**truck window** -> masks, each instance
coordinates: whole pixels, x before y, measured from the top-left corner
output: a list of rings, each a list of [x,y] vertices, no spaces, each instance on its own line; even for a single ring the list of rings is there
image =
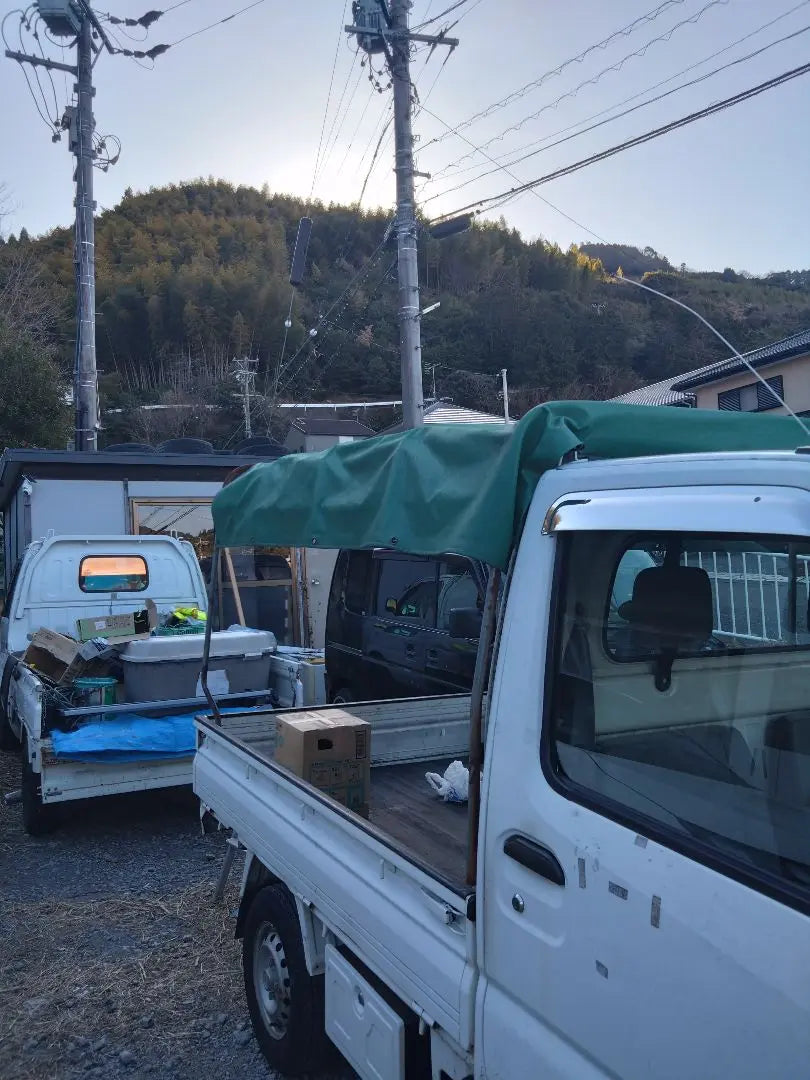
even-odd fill
[[[81,561],[79,571],[79,583],[81,591],[89,593],[110,592],[143,592],[148,586],[149,580],[146,560],[140,556],[122,556],[102,555],[84,557]]]
[[[438,565],[433,559],[386,557],[379,559],[379,573],[376,596],[376,615],[433,628],[436,624],[437,598],[437,577]]]
[[[551,694],[546,763],[571,796],[691,854],[769,892],[810,892],[810,707],[808,703],[810,543],[786,537],[733,537],[668,533],[639,536],[591,532],[567,537],[562,574],[563,599],[556,635],[555,675]]]

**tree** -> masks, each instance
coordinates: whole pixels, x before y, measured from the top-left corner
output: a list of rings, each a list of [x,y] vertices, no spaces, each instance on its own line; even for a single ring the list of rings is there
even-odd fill
[[[53,359],[31,338],[9,327],[0,321],[0,427],[0,447],[21,447],[64,448],[70,431],[70,414],[66,399],[66,383]]]

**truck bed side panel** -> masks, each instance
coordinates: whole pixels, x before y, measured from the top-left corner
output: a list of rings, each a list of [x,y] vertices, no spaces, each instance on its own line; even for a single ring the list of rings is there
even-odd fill
[[[212,808],[223,825],[233,828],[244,846],[311,907],[326,926],[420,1014],[437,1023],[464,1046],[470,1042],[474,982],[467,969],[473,954],[472,925],[466,921],[465,900],[377,838],[330,801],[274,765],[259,760],[225,735],[205,727],[194,765],[194,787],[203,804]]]

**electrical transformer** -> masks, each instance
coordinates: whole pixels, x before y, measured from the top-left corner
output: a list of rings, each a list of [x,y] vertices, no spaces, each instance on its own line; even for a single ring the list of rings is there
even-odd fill
[[[79,8],[68,0],[38,0],[36,7],[48,29],[53,35],[63,37],[74,37],[79,33],[81,26],[81,16]]]
[[[382,35],[385,27],[384,5],[377,0],[354,0],[352,7],[354,26],[370,30],[367,35],[358,35],[358,41],[361,48],[368,53],[380,53],[385,51],[386,47],[385,41]]]

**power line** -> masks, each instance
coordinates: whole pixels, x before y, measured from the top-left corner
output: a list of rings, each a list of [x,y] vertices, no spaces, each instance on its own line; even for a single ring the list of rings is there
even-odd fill
[[[329,133],[326,138],[326,144],[323,156],[318,169],[318,179],[322,176],[327,163],[333,154],[347,119],[349,108],[356,95],[363,73],[362,63],[358,69],[357,78],[350,94],[346,109],[342,108],[350,82],[356,66],[358,53],[356,52],[346,78],[341,96],[335,109],[333,118]]]
[[[618,109],[694,70],[713,60],[793,14],[810,3],[810,0],[802,0],[798,4],[720,49],[691,64],[670,76],[618,102],[576,122],[559,129],[542,138],[517,147],[498,157],[499,162],[511,158],[506,164],[512,165],[519,161],[513,155],[542,146],[558,136],[563,135]],[[466,154],[433,173],[423,186],[427,187],[437,182],[451,170],[456,168],[465,160],[469,159],[472,155]],[[463,174],[479,167],[476,163],[458,171]],[[481,176],[490,175],[484,172]]]
[[[253,9],[266,1],[264,0],[255,0],[252,3],[234,12],[227,16],[182,37],[168,45],[155,47],[163,52],[180,44],[190,40],[208,31],[224,24]]]
[[[548,207],[567,220],[589,234],[602,243],[608,243],[605,239],[591,229],[568,214],[549,200],[542,196],[535,190],[531,188],[531,193]],[[518,182],[522,183],[519,177],[507,166],[499,163],[482,149],[474,144],[464,135],[455,130],[454,133],[476,152],[481,154],[485,159],[496,166],[493,172],[502,171]],[[449,127],[442,119],[425,107],[426,112],[445,127]],[[426,201],[428,202],[441,196],[437,195]]]
[[[470,179],[430,196],[424,203],[429,202],[466,187],[498,171],[509,171],[509,167],[526,161],[540,154],[624,117],[681,91],[699,84],[731,68],[754,59],[774,47],[796,38],[810,31],[810,24],[752,52],[667,91],[581,129],[558,140],[550,143],[505,163],[497,161],[479,148],[474,148],[496,167],[481,173]]]
[[[414,32],[422,29],[427,26],[439,21],[456,10],[460,8],[470,0],[457,0],[452,5],[439,14],[431,18],[426,20],[412,28]],[[674,0],[669,1],[674,3]]]
[[[698,12],[674,25],[665,33],[651,39],[638,49],[627,54],[616,62],[603,69],[596,75],[584,81],[549,104],[505,129],[481,145],[487,147],[512,132],[519,130],[527,123],[548,111],[555,108],[564,100],[574,97],[583,89],[590,85],[595,85],[607,74],[620,71],[625,64],[632,59],[644,56],[653,45],[671,40],[672,36],[685,26],[697,24],[711,8],[728,5],[729,0],[709,0]],[[604,48],[605,44],[624,34],[633,32],[624,28],[588,49],[577,57],[572,58],[530,83],[459,124],[455,130],[462,130],[533,91],[549,79],[558,75],[570,64],[578,62],[595,49]],[[645,21],[650,21],[672,4],[683,4],[686,0],[667,0],[657,9],[629,25],[635,29]],[[447,132],[425,144],[425,148],[447,139]]]
[[[326,106],[324,112],[313,174],[309,197],[310,202],[312,200],[319,167],[320,158],[331,101],[335,75],[342,36],[342,30],[348,5],[348,0],[344,0],[344,4],[330,77]]]
[[[520,195],[552,180],[563,177],[629,149],[686,126],[698,120],[722,111],[810,72],[810,62],[773,78],[721,101],[593,155],[495,196],[485,198],[442,216],[439,220],[443,220],[473,211],[477,213],[498,208]]]

